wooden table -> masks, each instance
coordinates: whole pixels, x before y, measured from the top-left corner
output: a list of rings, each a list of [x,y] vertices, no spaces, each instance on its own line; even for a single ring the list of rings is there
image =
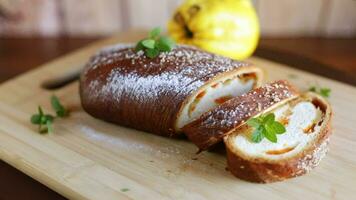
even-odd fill
[[[356,39],[344,40],[334,39],[330,40],[314,38],[301,38],[299,39],[263,39],[256,53],[256,55],[294,66],[303,69],[355,85],[356,85],[356,77],[353,72],[356,72],[356,57],[353,55],[356,49]],[[100,38],[95,36],[94,38],[43,38],[21,39],[12,38],[4,39],[0,39],[0,81],[4,81],[18,74],[31,69],[58,56],[85,45]],[[0,199],[25,199],[31,197],[31,199],[65,199],[63,197],[3,162],[0,162],[0,176],[2,181],[0,181]]]

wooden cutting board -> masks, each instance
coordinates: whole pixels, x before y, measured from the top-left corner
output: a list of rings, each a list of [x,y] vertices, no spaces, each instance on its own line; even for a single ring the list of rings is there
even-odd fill
[[[42,87],[58,79],[66,79],[79,70],[91,55],[101,46],[118,42],[136,41],[142,34],[130,33],[102,41],[41,66],[37,69],[0,85],[0,158],[20,170],[68,198],[83,199],[242,199],[249,198],[260,199],[298,199],[307,197],[311,199],[351,199],[354,195],[356,180],[356,88],[328,79],[259,58],[251,58],[250,61],[265,69],[268,80],[288,79],[302,89],[318,84],[332,89],[330,100],[335,114],[333,121],[333,133],[330,146],[330,152],[317,168],[307,175],[286,181],[272,184],[255,184],[239,180],[226,171],[226,159],[224,153],[206,152],[195,156],[196,147],[187,140],[170,139],[110,124],[90,117],[81,109],[78,93],[78,82],[76,81],[54,90],[49,90]],[[37,128],[29,123],[30,115],[36,112],[38,105],[42,105],[46,112],[52,112],[49,99],[52,94],[56,94],[66,107],[70,108],[72,112],[69,118],[56,120],[54,124],[55,134],[41,135],[37,133]]]

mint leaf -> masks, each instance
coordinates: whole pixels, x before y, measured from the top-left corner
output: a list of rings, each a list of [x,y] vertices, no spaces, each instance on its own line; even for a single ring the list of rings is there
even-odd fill
[[[268,123],[273,123],[271,122],[275,121],[275,117],[274,113],[269,113],[271,114],[266,115],[263,120],[263,123],[267,124]]]
[[[269,125],[274,131],[276,134],[282,134],[286,132],[286,130],[284,126],[280,123],[276,121],[275,121]]]
[[[154,58],[155,57],[160,53],[159,50],[155,49],[147,49],[145,50],[146,56],[148,56],[150,58]]]
[[[31,123],[34,124],[40,124],[41,122],[41,118],[40,114],[35,114],[31,116]]]
[[[46,122],[47,130],[48,133],[52,133],[53,132],[52,123],[52,122],[53,121],[49,120]]]
[[[135,50],[136,52],[142,50],[146,49],[145,48],[142,44],[142,41],[144,40],[139,41],[136,45]]]
[[[321,93],[319,94],[325,97],[329,97],[330,95],[331,89],[329,88],[321,88],[319,93]]]
[[[54,118],[52,115],[48,114],[44,114],[43,110],[42,109],[40,105],[38,108],[38,114],[35,114],[31,116],[31,123],[39,125],[38,127],[39,133],[44,134],[52,131],[52,126],[51,126],[54,119]]]
[[[160,51],[165,52],[171,51],[174,46],[174,41],[168,37],[162,36],[164,37],[159,38],[159,39],[156,44],[156,49],[157,47]]]
[[[41,122],[39,128],[39,132],[42,134],[46,133],[53,132],[52,126],[51,126],[54,119],[55,118],[51,115],[47,114],[46,115],[42,115],[41,118]]]
[[[43,111],[41,107],[42,106],[38,106],[38,111],[40,116],[43,116],[44,114],[43,115]]]
[[[174,40],[169,37],[166,36],[162,36],[160,39],[160,40],[168,45],[172,48],[176,45],[175,44]]]
[[[154,49],[155,45],[155,40],[151,39],[145,39],[147,40],[143,40],[142,43],[143,46],[149,49]]]
[[[175,45],[173,40],[168,37],[164,36],[160,36],[161,29],[158,27],[149,32],[149,37],[142,40],[141,40],[136,44],[135,49],[136,52],[142,50],[144,51],[146,56],[150,58],[153,58],[159,55],[159,53],[163,52],[167,52],[172,50],[174,46]]]
[[[44,113],[41,106],[38,106],[38,114],[34,114],[32,115],[30,120],[32,124],[34,124],[38,125],[38,132],[42,134],[49,133],[53,132],[53,128],[52,125],[55,118],[53,115],[49,114],[44,114]],[[57,117],[64,117],[68,115],[68,111],[64,108],[57,97],[53,95],[51,98],[51,104],[54,110],[56,111]]]
[[[314,86],[312,87],[311,88],[310,86],[309,91],[316,92],[316,87]]]
[[[149,34],[149,38],[153,39],[159,36],[160,32],[161,32],[161,28],[159,27],[155,27],[157,28],[152,29]]]
[[[275,122],[275,117],[274,113],[270,113],[266,115],[262,115],[258,117],[249,119],[246,123],[250,126],[255,128],[253,134],[252,132],[251,140],[256,143],[260,142],[263,138],[267,138],[269,141],[273,142],[277,142],[277,134],[281,134],[286,132],[286,130],[284,126],[280,123],[276,121]]]
[[[68,115],[68,111],[63,107],[58,98],[54,94],[51,98],[51,103],[52,107],[55,111],[58,117],[62,117],[62,118]]]
[[[314,86],[313,86],[309,88],[309,92],[310,91],[317,93],[322,96],[327,98],[328,97],[330,96],[331,90],[330,88],[318,88]]]
[[[261,129],[263,128],[256,128],[253,133],[251,139],[254,143],[258,143],[261,142],[264,137],[264,136]]]
[[[266,125],[262,131],[263,135],[270,141],[274,143],[278,142],[277,141],[277,138],[275,132],[273,131],[274,130],[269,127],[271,126]]]
[[[258,127],[262,124],[261,123],[258,119],[259,118],[252,118],[250,119],[246,122],[249,126],[257,128]]]
[[[51,114],[48,114],[44,115],[44,116],[46,123],[48,121],[52,121],[50,122],[54,121],[54,116],[50,115]]]
[[[162,52],[167,52],[171,50],[171,47],[168,45],[159,41],[157,42],[155,47]]]

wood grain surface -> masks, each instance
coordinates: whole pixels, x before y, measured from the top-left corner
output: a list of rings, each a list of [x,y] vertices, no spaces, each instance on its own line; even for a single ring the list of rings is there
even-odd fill
[[[314,38],[263,38],[260,43],[255,55],[261,57],[290,65],[294,67],[333,78],[345,82],[345,80],[353,80],[356,86],[356,78],[355,73],[348,73],[356,70],[356,61],[352,53],[356,51],[356,39],[336,39]],[[49,61],[68,52],[100,39],[100,37],[77,38],[73,37],[33,38],[14,38],[0,38],[0,82],[8,79],[18,74],[34,68],[41,64]],[[0,161],[0,177],[3,179],[0,182],[0,199],[8,200],[13,199],[23,199],[27,198],[36,199],[65,199],[62,196],[2,161]],[[351,76],[351,79],[346,79],[345,76]]]
[[[230,199],[238,196],[242,198],[252,197],[257,198],[262,196],[277,199],[292,198],[296,199],[303,195],[316,199],[334,198],[341,199],[351,198],[353,185],[355,184],[356,156],[352,146],[356,144],[355,128],[352,124],[356,119],[352,114],[356,109],[352,102],[356,97],[356,89],[350,86],[258,58],[252,58],[251,61],[264,68],[271,79],[294,77],[291,81],[303,89],[307,89],[311,85],[317,84],[332,88],[332,94],[330,101],[335,111],[334,128],[331,144],[331,152],[318,168],[306,176],[281,183],[266,185],[257,185],[238,180],[224,170],[226,165],[224,155],[212,152],[205,153],[196,157],[194,145],[185,140],[173,140],[109,124],[92,118],[85,114],[80,107],[77,92],[77,83],[72,83],[54,91],[45,90],[40,87],[43,82],[67,75],[76,71],[99,46],[118,41],[137,40],[137,35],[131,34],[103,41],[52,62],[0,86],[0,90],[3,94],[0,99],[0,158],[68,198],[115,199],[167,198],[196,199],[209,198]],[[72,115],[67,119],[56,121],[54,134],[43,136],[36,133],[36,129],[28,121],[31,113],[35,112],[38,104],[43,105],[46,111],[50,111],[49,96],[54,93],[63,100],[64,104],[72,109]],[[126,192],[121,190],[128,188]]]

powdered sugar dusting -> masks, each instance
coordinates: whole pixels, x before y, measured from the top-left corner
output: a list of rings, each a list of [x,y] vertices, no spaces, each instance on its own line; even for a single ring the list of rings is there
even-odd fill
[[[108,64],[110,64],[114,62],[115,60],[110,57],[112,57],[121,58],[119,57],[123,55],[120,52],[120,50],[123,50],[132,47],[132,45],[130,44],[118,44],[116,45],[105,47],[98,52],[91,58],[90,63],[91,63],[90,65],[92,69],[96,69],[99,65]]]
[[[302,174],[307,173],[317,166],[320,162],[326,155],[328,151],[329,138],[328,138],[324,141],[309,154],[305,155],[303,158],[298,161],[297,168],[298,169],[295,174],[295,176],[301,175]]]
[[[145,53],[141,50],[137,52],[134,49],[134,44],[119,44],[117,45],[109,46],[102,49],[94,56],[91,59],[86,68],[86,71],[95,69],[99,66],[116,62],[121,60],[130,60],[132,65],[138,65],[142,68],[163,67],[168,64],[169,65],[175,65],[176,69],[177,69],[176,74],[181,69],[188,68],[192,69],[192,65],[194,64],[193,68],[198,68],[201,70],[194,70],[194,72],[206,75],[212,72],[217,71],[223,71],[230,70],[237,67],[249,65],[246,63],[238,62],[234,60],[224,57],[216,55],[201,51],[196,48],[192,46],[183,45],[179,45],[169,52],[163,52],[158,55],[155,59],[150,59],[143,54]]]
[[[187,92],[188,92],[204,84],[199,80],[194,82],[192,78],[183,76],[178,78],[173,76],[169,73],[163,73],[156,75],[149,75],[145,77],[139,76],[135,73],[129,73],[124,75],[116,70],[112,70],[107,79],[107,83],[102,87],[101,91],[104,95],[101,97],[107,97],[110,93],[118,102],[122,96],[123,92],[128,91],[135,91],[131,93],[131,97],[133,101],[138,101],[143,102],[152,99],[159,99],[160,96],[167,95],[168,92],[175,94],[182,92],[182,87],[185,87]],[[186,85],[187,82],[192,84]],[[123,84],[126,87],[122,87]]]
[[[170,145],[171,144],[158,145],[153,142],[142,141],[128,137],[124,135],[118,136],[114,136],[97,130],[93,127],[83,124],[75,124],[77,130],[82,134],[89,140],[94,142],[97,144],[101,144],[112,151],[117,151],[121,154],[126,155],[131,155],[133,160],[135,158],[135,154],[143,154],[147,156],[147,162],[155,163],[159,161],[157,169],[162,169],[162,167],[170,167],[169,172],[175,175],[178,175],[183,172],[190,170],[198,171],[201,173],[209,173],[215,169],[205,163],[200,162],[195,159],[196,155],[190,150],[185,151],[184,147],[180,146],[178,147]],[[139,160],[140,162],[144,162],[144,160]],[[160,164],[160,162],[164,162],[165,164]]]
[[[152,120],[152,116],[160,116],[163,118],[157,120],[170,125],[169,129],[174,129],[173,122],[181,104],[186,98],[212,78],[222,73],[237,69],[242,66],[248,66],[249,64],[243,63],[227,58],[202,51],[194,47],[183,45],[179,45],[169,52],[164,52],[152,59],[146,57],[143,51],[135,52],[133,44],[120,44],[103,49],[93,56],[85,68],[81,78],[81,83],[85,87],[81,87],[83,95],[89,97],[85,99],[86,105],[100,102],[104,105],[114,105],[109,109],[124,109],[128,106],[133,113],[140,113],[145,105],[145,112],[149,114],[136,119],[145,122]],[[152,124],[152,127],[161,127],[162,124]],[[156,107],[164,102],[163,108]],[[150,127],[146,127],[145,130],[150,130]],[[166,115],[162,115],[162,113],[170,113]]]
[[[124,152],[131,153],[134,151],[147,153],[156,157],[163,159],[171,157],[171,156],[176,157],[180,155],[180,149],[173,147],[151,147],[150,145],[137,142],[136,141],[127,139],[128,138],[113,137],[104,133],[98,131],[88,126],[83,125],[79,127],[79,130],[86,135],[89,139],[94,140],[98,142],[103,142],[107,144],[108,145],[112,145]]]
[[[107,97],[107,94],[113,94],[120,98],[123,91],[132,91],[133,96],[136,100],[151,98],[159,98],[162,94],[173,93],[173,94],[184,93],[181,95],[187,95],[193,90],[203,85],[205,81],[221,72],[228,71],[247,64],[238,62],[231,59],[201,51],[192,46],[180,45],[169,52],[160,53],[158,57],[154,59],[150,59],[145,56],[143,51],[134,52],[134,44],[120,44],[107,47],[98,52],[90,61],[85,69],[84,74],[96,69],[101,66],[109,65],[115,63],[115,67],[111,70],[107,76],[104,86],[100,88],[93,86],[99,86],[97,79],[92,79],[90,85],[91,94],[103,98]],[[100,76],[100,72],[96,75]]]
[[[288,89],[290,87],[282,82],[278,81],[273,83],[264,85],[264,86],[256,90],[246,93],[235,99],[232,99],[219,107],[216,108],[205,114],[206,117],[201,125],[208,129],[219,129],[216,127],[224,127],[224,129],[229,130],[238,125],[242,123],[244,119],[247,119],[257,114],[261,111],[266,109],[271,106],[283,100],[293,96],[294,92]]]

